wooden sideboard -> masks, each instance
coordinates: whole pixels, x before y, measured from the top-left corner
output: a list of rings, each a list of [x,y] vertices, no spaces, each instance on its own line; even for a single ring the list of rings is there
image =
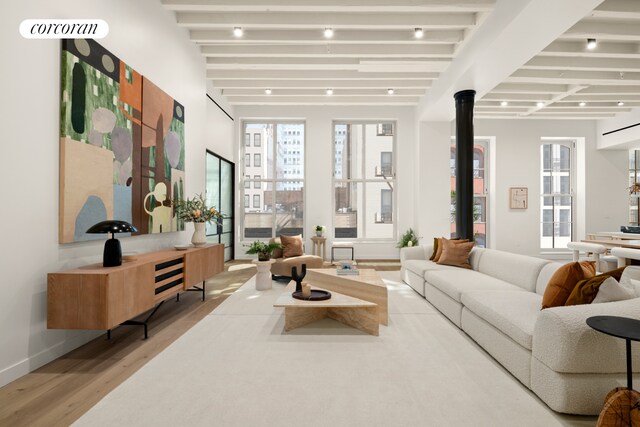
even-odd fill
[[[146,322],[132,321],[131,319],[160,305],[165,300],[188,290],[202,291],[204,300],[204,282],[212,276],[224,270],[224,246],[220,243],[179,251],[170,249],[141,254],[134,260],[124,261],[121,266],[107,267],[97,264],[48,274],[47,317],[47,325],[49,329],[67,329],[110,330],[121,324],[144,325],[146,338]]]

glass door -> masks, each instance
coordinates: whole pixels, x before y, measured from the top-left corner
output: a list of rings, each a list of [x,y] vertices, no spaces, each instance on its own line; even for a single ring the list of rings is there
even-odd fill
[[[208,223],[206,230],[209,242],[223,243],[225,248],[224,253],[225,262],[234,259],[234,176],[235,164],[212,152],[207,150],[206,157],[206,201],[208,206],[214,206],[225,216],[221,224],[212,223]]]

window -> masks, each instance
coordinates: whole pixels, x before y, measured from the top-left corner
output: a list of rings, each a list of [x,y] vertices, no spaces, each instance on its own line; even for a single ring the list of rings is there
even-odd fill
[[[249,208],[250,206],[250,198],[248,194],[245,194],[244,197],[244,206],[245,208]]]
[[[250,167],[251,165],[251,161],[250,154],[245,154],[245,167]]]
[[[640,150],[629,150],[629,189],[631,190],[635,183],[640,183]],[[640,197],[636,194],[630,194],[629,199],[629,225],[640,225],[638,215],[640,204]]]
[[[486,247],[487,243],[488,191],[489,186],[487,172],[489,142],[487,138],[475,138],[473,152],[473,171],[474,205],[473,209],[474,227],[474,238],[477,247]],[[451,203],[450,207],[451,237],[456,237],[456,152],[455,142],[453,142],[451,148],[450,164],[451,184]]]
[[[245,147],[251,146],[250,145],[250,133],[245,133]]]
[[[254,147],[261,147],[261,139],[262,135],[260,133],[256,133],[255,135],[254,133]]]
[[[250,180],[249,182],[250,177],[249,175],[245,175],[245,179],[244,188],[250,188]]]
[[[395,145],[395,138],[393,131],[396,123],[358,122],[334,122],[334,157],[334,237],[350,239],[394,239],[396,234],[394,219],[395,215],[394,198],[395,178],[393,174],[393,153]]]
[[[259,146],[249,148],[254,156],[254,166],[262,168],[254,172],[263,172],[252,176],[251,183],[244,191],[251,201],[251,208],[245,206],[242,223],[242,235],[244,240],[267,239],[282,234],[292,235],[304,233],[304,131],[305,125],[301,123],[255,122],[243,122],[245,132],[261,136]],[[300,133],[302,142],[295,152],[291,148],[291,136],[296,132]]]
[[[228,261],[234,258],[234,251],[235,229],[234,222],[235,190],[234,186],[235,182],[235,174],[234,176],[235,164],[208,150],[206,152],[206,183],[205,190],[207,206],[213,206],[223,213],[224,217],[221,223],[217,222],[206,223],[206,229],[207,241],[211,243],[220,243],[224,245],[224,260]],[[244,203],[249,203],[246,199]]]
[[[542,143],[541,148],[541,210],[540,214],[541,222],[541,249],[565,249],[567,245],[572,239],[572,213],[573,209],[572,174],[572,153],[573,141],[563,141],[551,143]]]

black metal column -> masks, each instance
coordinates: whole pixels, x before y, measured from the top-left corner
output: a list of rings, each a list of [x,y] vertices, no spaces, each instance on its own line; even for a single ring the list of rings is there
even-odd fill
[[[473,115],[475,92],[474,90],[463,90],[454,95],[456,110],[456,228],[456,234],[458,238],[473,240],[474,236],[473,225],[474,220],[473,215],[474,202],[473,197],[473,154],[474,142]]]

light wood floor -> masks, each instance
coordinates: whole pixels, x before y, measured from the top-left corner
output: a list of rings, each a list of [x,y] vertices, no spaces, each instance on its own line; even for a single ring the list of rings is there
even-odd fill
[[[125,326],[113,329],[111,340],[106,340],[106,334],[99,337],[0,389],[0,426],[20,427],[25,426],[69,426],[100,400],[212,311],[245,282],[255,274],[255,267],[245,259],[225,264],[225,272],[219,274],[207,282],[206,300],[202,302],[200,292],[188,292],[181,295],[180,302],[168,299],[149,322],[149,339],[143,340],[142,327]],[[399,270],[399,262],[368,261],[358,263],[363,268],[374,268],[378,270]]]
[[[0,389],[0,426],[69,426],[105,396],[212,311],[255,273],[255,267],[236,262],[226,265],[226,271],[206,282],[207,297],[203,303],[200,292],[189,292],[182,294],[179,303],[173,299],[166,301],[149,323],[149,339],[143,340],[142,326],[122,326],[113,330],[111,341],[103,335]]]

